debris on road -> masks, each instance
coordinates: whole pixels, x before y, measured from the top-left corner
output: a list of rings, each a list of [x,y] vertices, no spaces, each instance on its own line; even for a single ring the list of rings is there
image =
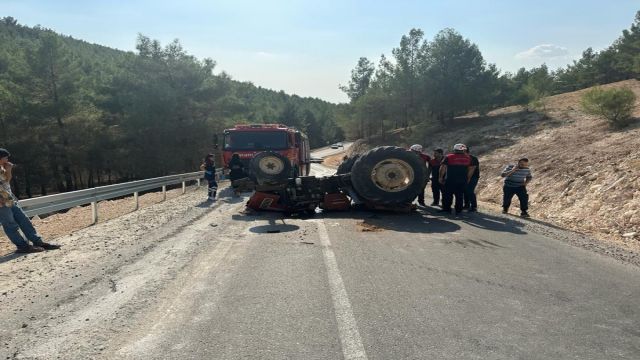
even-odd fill
[[[359,231],[364,232],[380,232],[385,230],[373,224],[369,223],[365,220],[362,221],[358,223],[357,223]]]

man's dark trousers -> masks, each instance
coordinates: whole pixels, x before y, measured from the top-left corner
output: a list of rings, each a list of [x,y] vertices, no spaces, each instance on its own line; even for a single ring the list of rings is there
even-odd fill
[[[466,186],[466,182],[458,183],[454,183],[448,182],[444,184],[443,206],[443,210],[450,211],[453,202],[453,198],[455,195],[455,211],[458,213],[462,212],[463,206],[463,197],[465,190]]]
[[[522,212],[527,212],[528,208],[528,194],[525,186],[514,187],[504,186],[503,189],[503,209],[508,210],[511,204],[511,201],[514,195],[516,195],[520,202],[520,208]]]
[[[418,195],[418,201],[420,204],[424,203],[425,195],[425,188],[427,184],[428,180],[428,179],[424,181],[424,187],[423,185],[422,190]]]
[[[433,200],[434,204],[439,204],[440,202],[441,193],[443,190],[443,185],[441,185],[438,181],[438,179],[434,179],[436,180],[432,180],[431,185]]]
[[[473,177],[467,185],[465,189],[464,198],[464,208],[477,209],[477,199],[476,195],[475,190],[477,186],[479,179],[478,177]]]

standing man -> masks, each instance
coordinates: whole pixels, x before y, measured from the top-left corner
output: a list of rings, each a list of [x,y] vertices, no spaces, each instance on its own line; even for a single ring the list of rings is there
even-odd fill
[[[532,176],[529,166],[529,160],[526,158],[521,158],[516,165],[511,164],[505,167],[501,175],[501,176],[505,178],[503,190],[503,213],[507,214],[514,194],[517,196],[520,202],[521,216],[526,218],[530,217],[528,213],[528,195],[526,187],[531,180]]]
[[[426,167],[427,165],[431,159],[428,155],[423,153],[423,148],[420,144],[415,144],[410,147],[410,151],[414,152],[415,153],[420,157],[423,162],[423,163]],[[418,195],[418,202],[421,206],[425,206],[424,198],[425,188],[429,180],[428,175],[427,175],[425,180],[424,178],[424,184],[421,191]]]
[[[205,158],[203,163],[200,167],[200,170],[204,170],[204,177],[206,181],[207,179],[208,185],[208,201],[215,201],[216,197],[217,189],[218,185],[216,181],[215,170],[214,154],[208,154]]]
[[[475,166],[472,166],[470,156],[465,153],[466,147],[464,144],[457,144],[453,148],[454,152],[445,156],[440,167],[439,178],[440,184],[444,185],[443,207],[439,212],[451,212],[451,208],[453,201],[455,195],[455,208],[456,214],[461,213],[463,208],[463,195],[472,175],[475,170]]]
[[[34,253],[49,250],[59,249],[61,245],[47,243],[43,241],[41,237],[37,232],[29,219],[18,205],[18,201],[11,191],[10,183],[12,176],[12,172],[14,165],[9,160],[10,153],[5,149],[0,148],[0,222],[6,235],[9,239],[17,248],[16,253]],[[18,230],[19,228],[22,232],[33,245],[23,238]]]
[[[466,154],[470,156],[471,160],[471,166],[476,167],[466,187],[464,195],[464,207],[462,208],[468,209],[469,212],[473,212],[477,211],[477,199],[475,191],[479,180],[480,175],[480,171],[479,162],[478,158],[471,154],[469,147],[467,147]]]
[[[444,156],[443,150],[439,148],[434,150],[433,154],[433,158],[429,162],[429,171],[431,175],[431,185],[433,200],[431,206],[439,206],[440,202],[441,196],[443,189],[439,181],[439,174],[440,166]]]
[[[238,196],[240,191],[239,186],[238,180],[245,178],[246,176],[244,172],[244,165],[241,160],[238,153],[233,153],[230,162],[229,160],[228,168],[230,169],[229,176],[230,181],[232,186],[234,190],[234,196]]]

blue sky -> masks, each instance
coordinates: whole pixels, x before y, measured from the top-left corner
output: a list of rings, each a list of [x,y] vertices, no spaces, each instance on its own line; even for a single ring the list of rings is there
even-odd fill
[[[569,63],[589,46],[599,50],[611,44],[633,21],[636,11],[640,10],[640,2],[629,0],[600,1],[590,0],[512,0],[350,1],[325,0],[307,1],[278,0],[274,1],[224,0],[138,1],[0,0],[0,17],[12,16],[22,24],[32,26],[37,24],[80,39],[124,50],[134,50],[136,35],[141,33],[165,44],[178,37],[186,50],[200,58],[211,57],[218,63],[217,71],[227,71],[235,80],[250,81],[257,85],[303,96],[312,96],[335,102],[347,101],[346,96],[338,89],[338,85],[347,83],[352,69],[360,56],[366,56],[376,63],[382,52],[390,57],[392,48],[397,46],[402,35],[415,27],[423,30],[429,39],[442,28],[452,27],[477,44],[488,62],[495,63],[504,71],[514,71],[523,66],[530,67],[546,63],[553,68]]]

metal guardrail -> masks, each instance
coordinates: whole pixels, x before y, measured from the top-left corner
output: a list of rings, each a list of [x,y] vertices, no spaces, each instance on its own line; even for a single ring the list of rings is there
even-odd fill
[[[166,200],[166,186],[175,184],[182,183],[182,193],[186,193],[186,183],[189,181],[197,181],[198,186],[200,186],[200,180],[205,176],[203,171],[180,174],[135,181],[119,184],[98,187],[76,191],[38,197],[19,201],[20,206],[28,217],[50,213],[82,205],[92,204],[93,223],[95,224],[98,219],[98,201],[105,200],[128,195],[133,194],[135,203],[135,209],[138,210],[138,193],[147,190],[162,188],[163,196],[163,200]],[[216,177],[220,176],[222,170],[216,170]]]
[[[166,186],[175,184],[182,183],[182,193],[186,193],[186,182],[191,181],[197,181],[198,186],[200,186],[200,180],[205,176],[203,171],[180,174],[135,181],[119,184],[98,187],[76,191],[57,194],[22,200],[19,201],[20,206],[29,217],[56,212],[74,207],[88,204],[92,204],[92,217],[94,225],[98,220],[98,201],[110,199],[125,196],[130,194],[134,194],[135,210],[139,208],[138,197],[139,192],[153,189],[162,188],[163,196],[163,201],[166,200]],[[216,172],[216,177],[220,178],[223,170],[219,169]]]

